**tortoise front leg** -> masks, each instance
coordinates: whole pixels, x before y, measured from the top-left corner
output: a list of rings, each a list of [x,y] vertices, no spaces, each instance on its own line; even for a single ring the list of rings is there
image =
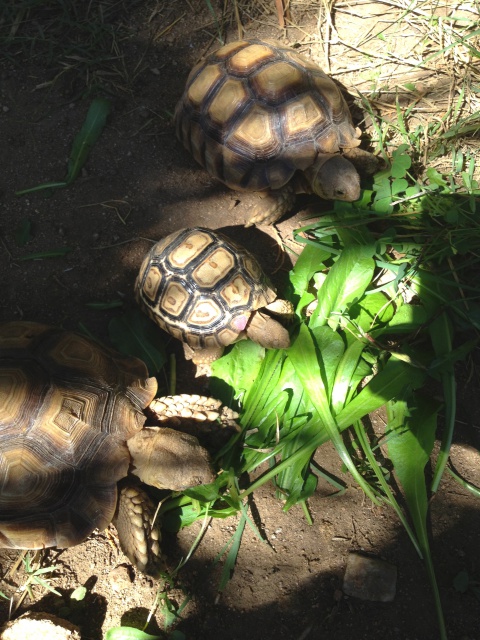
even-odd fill
[[[296,197],[296,191],[293,184],[290,183],[281,189],[275,190],[271,190],[264,192],[258,192],[257,195],[261,197],[262,202],[255,206],[252,216],[245,225],[246,228],[254,225],[263,224],[268,225],[273,224],[293,209]]]
[[[225,347],[218,345],[202,349],[198,348],[194,349],[186,343],[183,343],[185,359],[193,361],[197,368],[195,377],[199,377],[203,375],[207,376],[211,376],[211,363],[221,357]]]

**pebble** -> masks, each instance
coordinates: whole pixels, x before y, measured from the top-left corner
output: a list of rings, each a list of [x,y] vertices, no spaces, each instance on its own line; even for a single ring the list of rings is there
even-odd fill
[[[125,565],[119,565],[111,571],[108,577],[113,591],[117,592],[122,591],[132,585],[133,580],[130,568]]]
[[[6,624],[1,631],[0,640],[23,640],[27,639],[44,640],[81,640],[81,636],[79,628],[67,621],[56,616],[45,613],[39,613],[29,612],[16,619]]]
[[[362,555],[358,553],[351,553],[348,559],[342,589],[345,594],[354,597],[364,600],[384,602],[390,602],[394,600],[396,593],[397,567],[389,563],[378,558]]]

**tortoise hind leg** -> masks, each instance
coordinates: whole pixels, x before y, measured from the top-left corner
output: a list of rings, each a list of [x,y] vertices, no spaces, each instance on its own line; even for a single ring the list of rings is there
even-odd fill
[[[137,569],[153,577],[158,577],[166,565],[160,548],[161,534],[159,524],[154,519],[156,509],[151,499],[143,489],[133,483],[126,482],[120,486],[119,490],[117,511],[113,521],[118,533],[121,549]]]

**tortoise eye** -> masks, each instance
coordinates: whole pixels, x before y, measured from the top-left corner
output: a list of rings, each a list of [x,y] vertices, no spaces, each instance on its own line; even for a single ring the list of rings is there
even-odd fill
[[[335,196],[337,197],[341,197],[345,195],[345,191],[338,189],[336,190],[335,191]]]

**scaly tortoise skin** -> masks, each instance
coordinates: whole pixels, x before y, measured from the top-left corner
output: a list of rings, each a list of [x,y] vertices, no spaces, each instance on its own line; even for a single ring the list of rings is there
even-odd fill
[[[214,481],[208,454],[195,437],[164,427],[144,427],[147,411],[158,421],[175,422],[175,416],[214,421],[219,417],[220,402],[200,396],[177,396],[154,399],[157,388],[156,378],[149,378],[144,363],[134,358],[128,358],[106,349],[90,339],[72,332],[31,322],[13,322],[0,325],[0,547],[36,549],[50,547],[64,548],[79,544],[96,528],[103,529],[114,519],[122,549],[137,568],[154,576],[162,569],[159,525],[153,522],[154,505],[138,481],[133,482],[129,470],[142,481],[157,487],[177,490]]]
[[[360,178],[353,162],[360,167],[370,163],[370,174],[377,168],[374,156],[359,149],[359,130],[354,128],[348,107],[336,84],[316,65],[289,48],[269,41],[247,39],[225,45],[197,65],[189,75],[184,93],[175,110],[176,133],[183,145],[210,174],[234,190],[267,192],[267,196],[262,205],[258,207],[247,226],[258,223],[273,223],[292,208],[296,193],[315,193],[323,198],[353,201],[360,197]]]
[[[267,348],[287,348],[290,344],[288,332],[280,323],[261,311],[265,310],[288,317],[294,312],[290,302],[277,299],[275,291],[254,256],[248,251],[219,232],[200,227],[179,230],[156,243],[145,257],[135,284],[136,298],[140,305],[159,326],[183,343],[186,359],[192,359],[197,366],[197,375],[209,375],[211,362],[220,357],[225,347],[237,341],[249,337]]]

